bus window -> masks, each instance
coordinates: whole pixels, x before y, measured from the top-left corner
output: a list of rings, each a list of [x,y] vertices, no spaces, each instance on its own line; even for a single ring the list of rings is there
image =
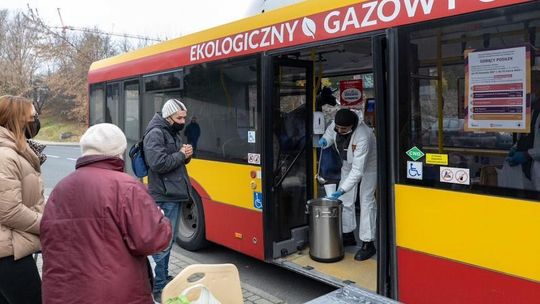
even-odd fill
[[[181,90],[183,89],[183,72],[182,70],[176,71],[144,76],[143,81],[145,93],[142,108],[143,130],[151,120],[155,113],[160,112],[164,103],[169,99],[174,98],[181,98],[182,96]]]
[[[144,78],[144,83],[146,92],[157,91],[161,91],[173,89],[177,89],[181,90],[183,88],[183,84],[182,80],[183,72],[181,71],[175,71],[173,72],[166,73],[155,75],[149,75]]]
[[[540,61],[535,49],[540,45],[538,41],[539,11],[535,11],[507,16],[460,23],[450,26],[435,26],[429,23],[410,27],[401,34],[400,41],[406,51],[400,53],[403,62],[407,62],[406,73],[409,78],[400,78],[399,135],[399,183],[434,185],[439,188],[524,197],[538,199],[540,188],[540,165],[535,158],[535,137],[539,135],[535,106],[540,100],[535,99],[540,91]],[[524,87],[530,82],[531,90],[524,89],[513,92],[501,91],[500,86],[506,82],[495,79],[492,86],[484,86],[491,98],[480,101],[487,105],[481,108],[475,106],[468,112],[467,96],[477,102],[479,97],[468,92],[470,77],[478,77],[467,74],[468,54],[493,50],[509,51],[514,48],[521,48],[524,54],[530,51],[530,60],[524,59],[519,66],[524,72]],[[500,121],[528,115],[531,132],[504,127],[496,127]],[[513,95],[503,98],[501,94],[522,94],[532,101],[531,113],[526,115],[526,99],[516,99],[518,108],[505,104]],[[473,129],[467,120],[476,118],[489,121],[483,128]],[[415,147],[429,155],[420,157],[410,156],[406,152]],[[419,173],[418,166],[422,166],[424,172],[413,177],[408,171],[411,165]],[[490,115],[477,116],[478,111],[487,111]],[[502,71],[500,77],[510,77],[507,72]],[[520,82],[514,77],[507,83]],[[511,157],[518,152],[519,157]]]
[[[130,147],[138,141],[140,137],[140,130],[139,126],[140,122],[139,113],[139,80],[127,82],[124,83],[125,112],[124,125],[124,130],[128,143],[128,147]],[[126,162],[126,168],[129,173],[131,170],[131,162]]]
[[[258,63],[255,58],[245,59],[205,64],[185,69],[183,98],[188,108],[187,127],[194,116],[200,128],[200,136],[198,140],[195,155],[202,158],[247,163],[248,153],[260,153],[260,130],[258,124],[260,113],[258,103],[257,78]],[[256,138],[253,143],[253,138],[248,140],[248,135],[254,133]]]
[[[102,85],[92,85],[90,88],[90,92],[89,115],[89,124],[90,126],[95,124],[104,122],[104,94],[104,90]]]
[[[108,84],[106,90],[106,95],[105,122],[110,123],[114,123],[112,124],[118,125],[120,121],[119,118],[119,83],[114,83],[112,84]]]

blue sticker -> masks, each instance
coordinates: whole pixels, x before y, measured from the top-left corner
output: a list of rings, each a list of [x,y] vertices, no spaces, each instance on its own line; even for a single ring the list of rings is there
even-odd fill
[[[262,193],[260,192],[254,192],[254,201],[253,199],[254,206],[257,210],[258,209],[262,210],[263,206],[263,202]]]

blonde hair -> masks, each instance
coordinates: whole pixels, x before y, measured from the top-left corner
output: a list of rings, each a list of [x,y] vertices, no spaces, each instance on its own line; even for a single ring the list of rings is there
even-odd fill
[[[21,151],[25,149],[26,144],[25,129],[29,117],[32,113],[33,109],[33,105],[32,101],[26,98],[17,96],[5,95],[0,97],[0,125],[13,133],[17,149]]]

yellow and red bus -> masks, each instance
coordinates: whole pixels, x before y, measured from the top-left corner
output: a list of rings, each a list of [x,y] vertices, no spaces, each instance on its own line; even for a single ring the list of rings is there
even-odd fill
[[[123,128],[131,145],[139,139],[148,122],[168,98],[181,98],[188,107],[188,120],[198,123],[201,131],[188,170],[197,195],[191,203],[182,205],[178,244],[193,251],[210,241],[264,261],[268,261],[339,287],[348,286],[368,290],[407,303],[539,303],[540,288],[540,193],[535,186],[537,170],[534,154],[539,81],[540,65],[540,2],[523,0],[350,0],[325,1],[309,0],[93,63],[88,74],[90,98],[89,123],[111,122]],[[356,106],[374,119],[372,124],[377,140],[378,160],[376,257],[360,262],[353,259],[356,248],[347,247],[344,260],[325,264],[309,258],[309,219],[305,212],[307,200],[325,195],[316,180],[318,127],[313,114],[322,110],[331,118],[332,106],[317,104],[316,96],[323,86],[331,88],[339,104],[347,100],[343,84],[354,79],[361,97]]]

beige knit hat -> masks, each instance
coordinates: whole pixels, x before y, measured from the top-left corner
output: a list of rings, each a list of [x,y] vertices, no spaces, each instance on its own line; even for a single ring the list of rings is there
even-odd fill
[[[112,124],[106,123],[100,123],[89,128],[82,136],[80,140],[80,144],[82,153],[82,156],[95,155],[119,156],[121,157],[127,146],[127,141],[125,136],[121,129]]]
[[[163,118],[167,118],[172,115],[179,111],[187,111],[186,107],[180,100],[176,99],[170,99],[165,102],[165,103],[162,108],[162,116]]]

